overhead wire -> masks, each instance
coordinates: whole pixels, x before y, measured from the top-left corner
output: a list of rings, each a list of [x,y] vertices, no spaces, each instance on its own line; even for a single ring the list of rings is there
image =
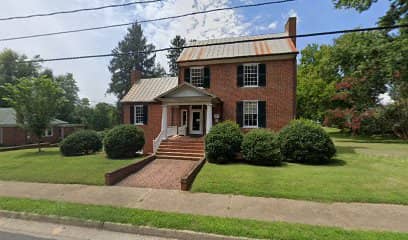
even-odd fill
[[[28,35],[4,38],[0,38],[0,42],[18,40],[25,39],[29,39],[42,37],[51,36],[74,33],[90,31],[105,29],[120,27],[129,26],[136,23],[148,23],[160,21],[176,19],[185,17],[214,12],[253,7],[257,7],[274,4],[278,4],[283,3],[297,1],[295,0],[281,0],[277,1],[271,1],[259,3],[240,5],[228,7],[211,9],[208,10],[191,12],[183,14],[165,17],[156,18],[152,19],[141,20],[132,22],[116,24],[85,28],[53,32]]]
[[[401,25],[396,25],[377,27],[361,28],[349,29],[330,31],[309,33],[293,35],[279,36],[250,39],[232,41],[222,42],[218,42],[203,44],[191,44],[186,46],[180,47],[170,47],[152,50],[147,52],[145,51],[134,52],[116,53],[99,54],[89,55],[85,55],[68,57],[64,57],[43,59],[39,59],[29,60],[23,61],[23,63],[46,62],[56,61],[79,60],[79,59],[100,58],[117,56],[126,55],[147,54],[179,49],[185,49],[197,47],[203,47],[221,45],[261,41],[294,38],[301,38],[318,36],[340,34],[344,33],[361,32],[374,31],[385,30],[389,30],[399,28],[404,28],[408,27],[408,24],[399,24]]]

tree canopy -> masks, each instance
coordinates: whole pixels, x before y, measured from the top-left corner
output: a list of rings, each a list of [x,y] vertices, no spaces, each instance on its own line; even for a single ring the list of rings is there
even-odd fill
[[[170,44],[170,48],[174,48],[176,49],[171,49],[169,50],[167,55],[170,72],[171,75],[173,76],[177,76],[178,74],[178,67],[177,60],[183,50],[184,49],[178,49],[185,46],[186,44],[186,39],[181,37],[180,35],[176,35],[176,37],[171,40]]]
[[[164,69],[158,65],[155,64],[155,60],[156,56],[153,52],[156,47],[152,44],[148,43],[146,38],[144,35],[140,24],[136,23],[129,27],[125,36],[111,52],[115,55],[110,62],[109,69],[112,75],[107,93],[114,94],[119,100],[122,99],[129,90],[131,86],[130,78],[130,74],[133,69],[141,71],[143,77],[156,77],[163,74]],[[138,52],[144,52],[142,54]]]
[[[11,84],[9,83],[5,84],[6,97],[4,99],[15,109],[17,116],[17,122],[25,129],[37,137],[39,144],[46,129],[50,127],[51,121],[55,119],[59,105],[64,101],[63,92],[62,88],[54,81],[46,76],[35,78],[23,78],[19,80],[17,84]],[[41,150],[39,145],[39,151]]]

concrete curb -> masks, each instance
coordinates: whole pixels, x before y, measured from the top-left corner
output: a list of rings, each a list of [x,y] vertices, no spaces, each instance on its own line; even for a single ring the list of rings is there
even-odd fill
[[[128,224],[121,224],[109,222],[105,222],[79,219],[67,217],[61,217],[52,215],[48,216],[23,212],[17,212],[0,210],[0,217],[42,222],[75,226],[79,227],[94,228],[108,231],[151,236],[169,238],[173,238],[183,240],[248,240],[251,238],[237,237],[225,236],[213,234],[196,232],[187,230],[177,230],[162,228],[156,228],[144,226],[136,226]]]

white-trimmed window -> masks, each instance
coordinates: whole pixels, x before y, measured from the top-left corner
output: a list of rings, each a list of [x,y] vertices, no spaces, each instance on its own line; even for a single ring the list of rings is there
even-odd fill
[[[257,128],[258,126],[258,101],[244,101],[243,104],[243,127],[246,128]]]
[[[135,125],[143,125],[144,123],[144,106],[142,105],[135,105],[134,108],[134,121]]]
[[[52,137],[53,135],[53,128],[52,127],[50,128],[45,129],[44,133],[44,137]]]
[[[243,67],[243,86],[246,87],[257,87],[259,84],[259,68],[257,63],[252,63],[250,64],[244,64]]]
[[[190,70],[190,78],[191,84],[197,87],[203,87],[204,85],[204,67],[191,67]]]

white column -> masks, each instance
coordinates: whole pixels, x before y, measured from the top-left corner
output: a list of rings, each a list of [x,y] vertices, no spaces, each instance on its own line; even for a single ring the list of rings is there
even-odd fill
[[[168,108],[167,104],[163,104],[162,107],[162,115],[161,130],[163,133],[163,139],[166,139],[167,137],[167,116]]]
[[[206,107],[207,105],[206,114],[206,134],[208,134],[210,130],[211,129],[213,124],[212,121],[212,104],[207,104]]]

